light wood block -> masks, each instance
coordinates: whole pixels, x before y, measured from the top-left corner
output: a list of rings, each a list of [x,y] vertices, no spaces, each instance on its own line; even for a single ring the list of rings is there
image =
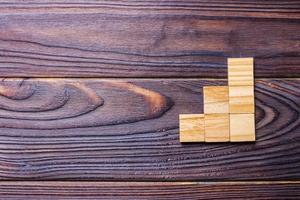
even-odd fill
[[[210,114],[217,113],[229,113],[229,91],[228,86],[205,86],[204,88],[203,86],[204,100],[204,113],[207,114],[212,113]]]
[[[253,62],[254,64],[253,58],[228,58],[228,80],[229,86],[253,86],[254,84],[254,71]]]
[[[229,114],[205,114],[205,142],[226,142],[230,141],[229,124]]]
[[[255,118],[254,114],[230,114],[230,141],[233,142],[240,142],[255,141]]]
[[[254,100],[254,86],[230,86],[229,89],[229,112],[232,113],[238,114],[245,113],[254,113],[255,109]]]
[[[180,138],[180,142],[204,142],[204,115],[202,114],[180,114],[179,117],[179,124]]]

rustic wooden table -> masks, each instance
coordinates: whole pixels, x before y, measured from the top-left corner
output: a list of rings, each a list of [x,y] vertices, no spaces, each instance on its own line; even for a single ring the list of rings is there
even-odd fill
[[[228,199],[277,199],[300,199],[300,13],[300,1],[285,0],[281,1],[203,0],[188,1],[182,0],[161,1],[157,0],[112,1],[100,0],[33,0],[29,2],[18,0],[0,1],[0,178],[0,199],[207,199],[211,198]],[[180,144],[178,132],[178,113],[203,113],[202,87],[206,85],[225,85],[227,76],[226,57],[255,57],[256,134],[258,140],[254,143]]]

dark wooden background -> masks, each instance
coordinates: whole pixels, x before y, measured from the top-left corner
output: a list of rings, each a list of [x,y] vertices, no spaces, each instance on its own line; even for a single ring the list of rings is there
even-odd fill
[[[0,199],[235,199],[300,199],[300,1],[294,0],[245,0],[172,0],[168,1],[150,0],[95,1],[91,0],[36,0],[26,1],[16,0],[8,1],[0,0]],[[226,85],[227,69],[226,57],[255,57],[256,135],[258,140],[254,143],[180,144],[178,132],[178,113],[203,113],[202,87],[206,85]]]

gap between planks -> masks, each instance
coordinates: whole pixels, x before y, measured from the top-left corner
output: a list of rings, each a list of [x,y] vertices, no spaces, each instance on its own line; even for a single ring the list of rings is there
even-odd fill
[[[129,80],[136,81],[134,80],[147,81],[160,81],[164,79],[167,80],[174,80],[174,81],[178,80],[183,81],[181,80],[190,81],[204,80],[211,81],[215,81],[213,80],[222,81],[226,81],[229,79],[221,78],[204,78],[200,77],[198,78],[192,77],[194,78],[182,77],[155,77],[151,78],[135,77],[134,78],[128,77],[118,77],[120,78],[112,77],[63,77],[16,77],[1,77],[0,75],[0,81],[7,80],[12,80],[16,79],[17,80],[21,79],[42,80],[46,79],[61,80],[75,79],[90,80],[117,80],[115,81]],[[255,78],[255,83],[256,81],[273,80],[296,80],[296,81],[300,80],[300,78],[285,78],[276,77],[272,78]]]
[[[2,183],[9,184],[14,184],[21,185],[26,184],[30,185],[41,184],[49,184],[49,185],[53,184],[55,185],[60,183],[74,185],[79,185],[83,184],[88,185],[90,184],[94,186],[98,184],[103,185],[103,184],[112,185],[122,185],[126,184],[131,185],[142,185],[140,184],[147,185],[207,185],[244,185],[251,184],[255,185],[274,184],[299,184],[300,186],[300,180],[298,181],[259,181],[254,180],[238,181],[181,181],[162,181],[164,180],[158,181],[132,181],[128,180],[120,181],[119,180],[115,181],[108,181],[86,180],[72,180],[74,181],[66,180],[58,180],[60,181],[52,180],[42,181],[32,180],[28,180],[24,181],[20,180],[8,180],[4,181],[0,181],[0,186],[4,184]]]

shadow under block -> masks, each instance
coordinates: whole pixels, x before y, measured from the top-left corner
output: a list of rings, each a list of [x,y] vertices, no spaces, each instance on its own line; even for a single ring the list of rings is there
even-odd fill
[[[180,138],[180,142],[204,142],[204,115],[202,114],[180,114],[179,117],[179,124]]]
[[[254,113],[255,109],[254,102],[254,86],[230,86],[229,89],[229,112],[232,113],[236,114],[245,113]]]
[[[205,142],[228,142],[230,141],[229,124],[229,114],[205,114]]]
[[[233,142],[240,142],[255,141],[255,118],[254,114],[230,114],[230,141]]]
[[[253,58],[228,58],[228,82],[229,86],[253,86],[254,84],[254,63]]]
[[[205,114],[222,113],[229,113],[229,91],[228,86],[205,86],[204,88],[203,86],[204,100],[204,112]]]

